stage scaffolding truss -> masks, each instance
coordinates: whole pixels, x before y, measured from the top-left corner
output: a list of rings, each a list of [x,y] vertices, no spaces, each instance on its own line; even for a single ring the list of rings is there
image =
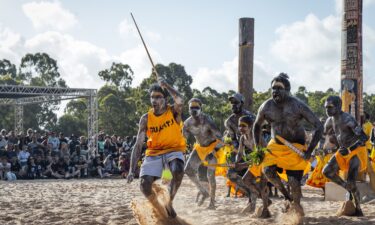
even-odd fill
[[[0,105],[13,105],[15,110],[15,131],[23,131],[23,106],[30,104],[37,104],[45,102],[57,101],[81,98],[87,98],[88,106],[88,118],[87,125],[89,149],[92,155],[97,154],[97,145],[98,123],[98,111],[97,90],[95,89],[62,88],[58,87],[48,87],[28,86],[6,85],[0,85]]]

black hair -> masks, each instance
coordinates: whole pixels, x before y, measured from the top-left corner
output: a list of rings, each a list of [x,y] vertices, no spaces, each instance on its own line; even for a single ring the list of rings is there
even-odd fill
[[[165,98],[168,97],[168,92],[163,89],[159,84],[155,83],[151,85],[148,91],[150,95],[152,91],[157,92],[158,92],[162,93]]]
[[[191,102],[195,102],[198,103],[201,107],[202,105],[202,101],[200,99],[196,98],[193,98],[189,100],[188,104],[193,103]]]
[[[334,96],[332,95],[328,97],[326,101],[328,102],[328,101],[332,102],[335,106],[339,106],[340,110],[342,106],[342,101],[340,97],[338,96]]]
[[[251,126],[253,122],[253,118],[252,117],[248,115],[243,115],[245,116],[241,116],[239,119],[240,122],[245,122],[249,127]]]
[[[274,77],[272,81],[271,82],[271,86],[272,84],[272,83],[276,81],[276,82],[280,82],[284,84],[285,88],[285,90],[290,91],[291,88],[289,80],[289,76],[285,73],[280,73],[278,76]]]

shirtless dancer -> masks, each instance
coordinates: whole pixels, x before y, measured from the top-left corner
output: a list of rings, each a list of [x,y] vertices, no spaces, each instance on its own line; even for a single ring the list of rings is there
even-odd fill
[[[202,205],[206,198],[211,197],[208,209],[215,209],[215,194],[216,188],[215,171],[215,167],[207,167],[207,176],[209,184],[210,194],[200,182],[197,175],[199,166],[206,160],[210,164],[215,164],[217,161],[215,154],[218,149],[222,147],[222,135],[210,117],[206,114],[202,112],[202,103],[200,99],[196,98],[192,98],[189,102],[189,111],[190,117],[184,122],[183,133],[186,138],[190,135],[194,136],[196,140],[193,150],[186,164],[185,172],[197,187],[202,197],[200,201],[198,201],[198,205]]]
[[[147,134],[147,149],[145,153],[145,158],[141,166],[140,177],[141,190],[144,195],[156,209],[165,208],[169,217],[174,218],[177,216],[172,204],[173,200],[182,181],[184,173],[184,153],[186,149],[186,143],[182,133],[181,124],[181,115],[183,104],[183,98],[177,91],[162,78],[158,78],[158,84],[154,84],[150,87],[149,91],[151,99],[152,108],[145,114],[141,118],[139,124],[139,128],[136,142],[132,152],[131,158],[130,171],[127,177],[128,183],[132,182],[134,177],[134,172],[137,166],[137,163],[141,155],[143,144]],[[154,181],[160,178],[164,167],[169,167],[173,176],[169,186],[169,201],[166,206],[161,206],[157,199],[156,192],[151,188]],[[174,105],[167,105],[167,96],[169,92],[174,101]]]
[[[247,115],[239,118],[239,123],[238,127],[241,134],[239,143],[239,147],[237,156],[236,161],[236,169],[240,169],[244,166],[248,169],[242,179],[244,183],[253,193],[249,196],[249,202],[247,207],[242,212],[253,212],[255,209],[257,196],[261,197],[263,201],[263,206],[259,213],[256,216],[260,218],[266,218],[271,216],[268,210],[268,207],[271,202],[268,197],[267,190],[267,181],[263,175],[262,176],[261,165],[254,164],[250,165],[245,162],[240,164],[240,160],[243,156],[245,152],[244,149],[249,149],[252,151],[254,147],[254,143],[251,130],[252,132],[251,126],[253,122],[253,118]]]
[[[294,203],[301,211],[300,200],[302,196],[301,189],[301,181],[303,173],[307,166],[312,152],[319,141],[323,131],[323,127],[319,120],[314,114],[308,106],[296,98],[290,95],[290,83],[287,74],[281,73],[273,79],[271,83],[272,93],[272,97],[264,102],[259,109],[254,126],[253,134],[256,147],[261,145],[261,128],[263,123],[266,122],[271,126],[271,139],[266,148],[271,152],[266,152],[262,164],[263,168],[263,172],[266,177],[275,187],[279,189],[289,203]],[[306,151],[305,128],[301,125],[304,119],[313,126],[311,141]],[[304,152],[303,158],[277,139],[276,135],[280,136]],[[291,188],[291,194],[287,191],[277,172],[281,172],[285,169],[288,179],[288,183]]]
[[[239,93],[234,93],[229,99],[232,106],[232,112],[233,112],[225,122],[225,129],[226,127],[225,135],[231,138],[235,151],[237,151],[239,146],[239,142],[240,134],[238,127],[238,122],[240,117],[247,115],[252,119],[251,125],[248,127],[252,128],[252,124],[255,118],[255,117],[251,112],[244,109],[243,107],[244,101],[244,97]],[[238,171],[234,168],[230,168],[228,171],[227,176],[230,181],[236,184],[238,188],[239,188],[243,191],[250,197],[252,191],[242,182],[242,177],[239,173],[243,171]],[[228,194],[230,193],[228,190]]]
[[[339,149],[332,157],[324,168],[323,170],[323,174],[332,181],[346,189],[348,192],[348,201],[354,199],[355,207],[355,214],[346,216],[363,216],[363,215],[360,205],[360,193],[356,186],[356,179],[358,172],[363,171],[367,168],[367,152],[365,144],[367,139],[367,137],[362,128],[350,114],[346,113],[341,110],[342,102],[338,96],[329,96],[325,103],[326,112],[329,117],[325,124],[325,130],[333,130],[339,145]],[[348,175],[346,182],[337,174],[339,170],[346,171]]]

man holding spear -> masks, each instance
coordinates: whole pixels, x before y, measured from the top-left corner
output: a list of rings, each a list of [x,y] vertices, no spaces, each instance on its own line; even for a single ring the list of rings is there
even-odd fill
[[[145,153],[146,156],[142,164],[140,173],[141,183],[141,191],[157,211],[163,215],[164,208],[169,218],[175,218],[177,215],[172,205],[173,200],[182,181],[184,173],[184,153],[186,149],[186,144],[185,139],[182,134],[181,117],[183,105],[183,99],[180,93],[167,83],[163,78],[159,77],[133,16],[132,14],[133,19],[153,67],[153,71],[156,75],[158,83],[150,86],[149,91],[152,108],[145,114],[141,118],[139,124],[139,128],[135,145],[133,149],[131,157],[130,172],[127,177],[128,183],[132,182],[134,178],[134,172],[138,161],[141,155],[143,143],[147,135],[147,149]],[[173,177],[169,186],[169,198],[167,204],[163,206],[158,202],[157,194],[152,187],[153,182],[160,178],[164,168],[169,168]],[[167,104],[167,95],[171,95],[174,101],[173,105]]]
[[[255,144],[258,149],[262,149],[261,145],[261,128],[263,123],[266,122],[271,125],[271,140],[267,146],[268,151],[265,152],[264,159],[262,163],[263,172],[266,177],[274,186],[278,188],[288,201],[298,208],[302,217],[304,213],[299,201],[302,197],[301,188],[301,181],[304,171],[309,164],[308,162],[315,147],[319,141],[323,131],[323,127],[321,123],[308,106],[296,98],[290,95],[290,85],[289,78],[286,73],[281,73],[271,81],[272,97],[264,102],[259,109],[254,126],[253,133]],[[305,130],[302,124],[303,119],[313,126],[312,135],[312,139],[308,147],[306,145]],[[283,184],[278,173],[282,173],[285,169],[291,190],[291,195],[287,190]],[[291,206],[288,203],[287,209]]]

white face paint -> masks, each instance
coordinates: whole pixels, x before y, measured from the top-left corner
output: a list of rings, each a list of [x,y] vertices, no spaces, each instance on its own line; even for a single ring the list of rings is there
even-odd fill
[[[201,106],[199,104],[195,102],[191,102],[189,105],[189,114],[194,117],[196,117],[200,115],[201,113]]]

